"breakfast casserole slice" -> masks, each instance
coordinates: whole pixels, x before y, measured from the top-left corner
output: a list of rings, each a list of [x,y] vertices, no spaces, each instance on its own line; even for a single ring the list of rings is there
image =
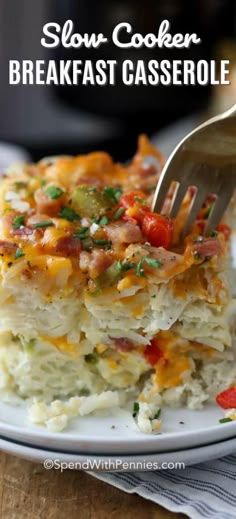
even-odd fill
[[[11,167],[3,176],[0,186],[0,384],[2,400],[30,399],[30,419],[35,423],[45,424],[52,430],[64,429],[71,417],[85,415],[99,409],[133,406],[133,415],[138,426],[144,432],[157,431],[160,426],[160,409],[162,405],[200,408],[205,402],[214,400],[219,391],[236,384],[236,369],[232,342],[234,302],[230,293],[228,277],[230,227],[222,222],[211,236],[203,237],[205,222],[214,204],[214,196],[208,197],[189,236],[182,241],[181,231],[194,194],[194,187],[189,189],[176,220],[151,212],[152,196],[164,161],[160,153],[152,147],[145,136],[140,136],[137,154],[128,166],[114,163],[107,153],[95,152],[85,156],[45,159],[37,164]],[[164,205],[166,214],[172,197],[173,186]]]

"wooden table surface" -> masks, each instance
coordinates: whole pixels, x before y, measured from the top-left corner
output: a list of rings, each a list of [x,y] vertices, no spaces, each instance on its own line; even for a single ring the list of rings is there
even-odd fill
[[[100,481],[86,473],[73,470],[67,470],[62,473],[54,469],[47,471],[42,465],[20,459],[0,452],[0,519],[7,519],[117,519],[166,519],[186,519],[186,515],[172,513],[157,505],[136,495],[130,495]]]

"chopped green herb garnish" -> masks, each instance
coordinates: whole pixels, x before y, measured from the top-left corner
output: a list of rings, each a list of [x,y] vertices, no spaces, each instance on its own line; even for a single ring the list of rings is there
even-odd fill
[[[98,289],[94,291],[89,291],[87,292],[89,296],[96,297],[102,293],[102,289]]]
[[[17,189],[17,191],[21,189],[23,189],[27,187],[27,183],[25,182],[20,181],[16,181],[15,183],[14,181],[14,187],[16,191]]]
[[[106,251],[111,249],[112,245],[112,241],[108,241],[106,245],[105,244],[104,248]]]
[[[64,195],[64,191],[60,188],[54,185],[49,185],[44,191],[48,196],[51,200],[55,200],[59,198],[63,193]]]
[[[159,268],[162,266],[162,262],[161,261],[157,259],[151,258],[144,256],[139,262],[136,269],[136,275],[140,277],[146,277],[144,272],[144,268],[143,267],[144,263],[147,263],[148,266],[155,268]]]
[[[47,180],[43,178],[39,177],[41,176],[30,175],[30,176],[38,181],[42,187],[46,185],[47,184]]]
[[[154,416],[153,419],[159,419],[161,415],[161,409],[160,407]]]
[[[33,226],[35,229],[40,228],[44,228],[54,226],[53,222],[51,221],[42,221],[44,222],[39,222],[34,224]]]
[[[110,241],[105,240],[107,239],[93,239],[93,243],[96,245],[100,246],[104,246],[105,248],[105,250],[109,250],[111,248],[112,242]]]
[[[143,265],[144,261],[144,258],[142,258],[138,263],[136,270],[136,273],[135,274],[140,277],[146,277],[144,271]]]
[[[134,197],[134,201],[137,202],[141,203],[142,205],[146,204],[146,200],[142,198],[138,197]]]
[[[137,267],[137,264],[135,263],[126,261],[122,263],[120,259],[117,263],[117,268],[120,272],[124,272]]]
[[[139,411],[139,402],[134,402],[133,407],[133,417],[135,417]]]
[[[89,187],[87,188],[88,192],[95,192],[98,190],[94,187]]]
[[[114,202],[118,202],[123,192],[122,189],[118,188],[105,187],[103,192],[104,192],[105,195],[111,198]]]
[[[25,350],[28,354],[32,354],[34,352],[36,340],[35,339],[31,339],[27,341],[24,341],[23,345]]]
[[[151,267],[156,268],[160,268],[162,265],[162,261],[160,261],[160,260],[147,257],[144,258],[146,264]]]
[[[119,219],[125,211],[125,208],[121,207],[115,212],[113,219],[116,221],[116,220],[120,220]]]
[[[64,206],[61,210],[59,214],[59,218],[60,217],[72,222],[77,220],[81,220],[81,218],[79,214],[77,213],[72,209],[68,207]]]
[[[89,236],[85,236],[82,240],[82,246],[83,250],[90,251],[93,249],[94,243],[91,237]]]
[[[25,216],[26,215],[22,215],[15,217],[13,221],[13,227],[14,229],[18,229],[22,226],[24,226]]]
[[[103,239],[94,239],[94,243],[97,245],[105,245],[109,242],[107,240]]]
[[[194,255],[194,259],[197,260],[201,259],[201,256],[196,250],[193,255]]]
[[[84,239],[88,237],[88,231],[89,231],[88,227],[81,227],[81,229],[80,229],[74,233],[74,237],[77,237],[83,240]]]
[[[90,393],[89,389],[83,388],[82,389],[78,391],[78,395],[81,396],[89,396],[90,394]]]
[[[98,357],[96,353],[91,353],[93,354],[89,354],[85,355],[85,359],[87,363],[88,362],[91,364],[96,364],[98,361]]]
[[[225,423],[232,422],[232,420],[230,418],[226,417],[221,419],[220,418],[219,423]]]
[[[106,225],[108,225],[110,222],[109,218],[107,216],[103,216],[101,219],[95,222],[96,223],[101,226]]]
[[[211,237],[214,237],[218,236],[218,232],[216,231],[212,231],[211,233]]]
[[[25,256],[25,255],[22,249],[21,248],[17,248],[16,252],[15,253],[14,258],[17,259],[21,257]]]

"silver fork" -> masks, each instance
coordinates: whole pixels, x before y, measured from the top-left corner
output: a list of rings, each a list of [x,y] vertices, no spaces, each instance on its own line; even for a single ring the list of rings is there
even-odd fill
[[[170,208],[169,215],[172,219],[176,217],[188,188],[195,185],[196,189],[183,229],[184,236],[189,233],[194,222],[205,201],[208,194],[212,193],[216,195],[216,200],[207,221],[204,234],[208,234],[214,230],[222,218],[236,187],[236,104],[224,113],[210,119],[199,126],[185,137],[176,147],[167,161],[161,173],[154,197],[152,211],[161,213],[166,196],[173,181],[177,182]]]

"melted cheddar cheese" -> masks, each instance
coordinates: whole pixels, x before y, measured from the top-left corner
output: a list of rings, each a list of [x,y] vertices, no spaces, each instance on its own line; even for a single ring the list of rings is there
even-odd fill
[[[214,357],[215,349],[192,341],[188,341],[179,337],[170,331],[166,332],[163,331],[155,336],[155,343],[162,353],[155,366],[155,382],[160,390],[166,389],[180,385],[186,380],[186,378],[192,371],[193,366],[192,357],[193,352],[196,352],[201,355],[205,355],[209,358]]]

